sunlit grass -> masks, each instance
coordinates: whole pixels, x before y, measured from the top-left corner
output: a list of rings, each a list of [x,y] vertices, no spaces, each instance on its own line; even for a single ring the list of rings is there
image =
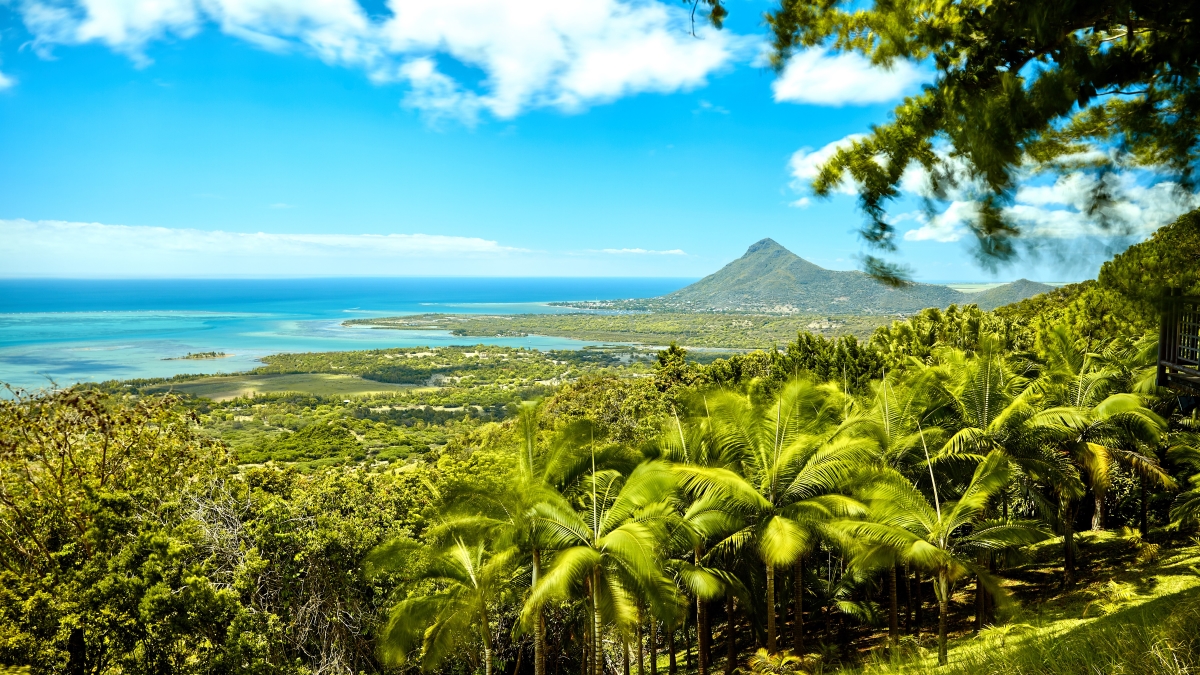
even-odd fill
[[[1163,552],[1161,559],[1127,563],[1117,562],[1110,567],[1101,567],[1071,591],[1046,600],[1015,606],[1002,621],[976,635],[952,641],[947,668],[936,667],[936,643],[928,638],[919,643],[910,637],[903,642],[901,656],[894,661],[884,647],[872,651],[862,666],[853,669],[817,668],[816,673],[944,673],[948,675],[1017,675],[1146,674],[1182,675],[1200,672],[1200,547],[1195,546]],[[1093,545],[1118,547],[1128,541],[1112,533],[1093,538]]]
[[[352,375],[311,374],[213,376],[195,380],[147,388],[149,394],[169,391],[217,400],[226,400],[242,396],[265,393],[287,393],[291,392],[323,396],[360,395],[413,390],[413,386],[371,381]]]

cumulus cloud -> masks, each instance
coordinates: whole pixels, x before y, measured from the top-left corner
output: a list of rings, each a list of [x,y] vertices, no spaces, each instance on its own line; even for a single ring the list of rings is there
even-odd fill
[[[809,190],[812,182],[818,175],[820,166],[826,162],[837,152],[839,148],[848,147],[858,140],[866,136],[863,134],[851,134],[841,139],[827,144],[816,151],[806,147],[796,151],[789,160],[789,171],[793,178],[792,187],[801,192]],[[844,194],[856,194],[856,187],[848,182],[844,182],[836,188],[837,192]],[[802,197],[791,204],[802,209],[810,204],[808,197]]]
[[[308,234],[246,233],[56,221],[0,220],[0,239],[6,242],[0,255],[0,265],[9,275],[44,275],[58,269],[73,269],[72,274],[86,276],[141,275],[298,274],[346,274],[353,275],[391,273],[437,273],[446,260],[497,260],[529,252],[482,238],[421,234]]]
[[[906,61],[896,61],[889,70],[874,65],[867,59],[858,53],[831,53],[821,48],[812,48],[801,52],[790,58],[780,76],[772,84],[775,101],[831,106],[860,105],[893,101],[913,92],[932,75],[930,71]]]
[[[1013,203],[1004,209],[1004,215],[1020,227],[1029,239],[1074,239],[1084,237],[1145,236],[1190,210],[1200,207],[1200,195],[1189,193],[1150,169],[1129,170],[1109,176],[1104,186],[1093,172],[1068,170],[1051,179],[1027,173],[1020,177]],[[901,196],[941,203],[941,210],[932,214],[917,210],[892,216],[889,222],[900,228],[910,221],[914,226],[904,231],[903,238],[908,241],[956,242],[972,234],[968,224],[978,216],[978,196],[984,193],[983,187],[972,180],[962,160],[951,156],[944,147],[938,151],[949,173],[957,177],[957,185],[945,185],[941,194],[934,195],[927,173],[918,165],[907,166],[897,187]],[[788,164],[792,188],[801,195],[790,206],[805,208],[810,204],[811,183],[818,175],[820,166],[831,158],[839,148],[849,146],[864,135],[852,134],[814,150],[804,147],[793,154]],[[1102,186],[1112,199],[1094,212],[1090,212],[1093,196]],[[834,189],[836,194],[855,195],[858,187],[847,179]],[[1076,166],[1086,166],[1088,162],[1082,161]]]
[[[626,248],[568,252],[532,250],[483,238],[419,233],[402,234],[252,233],[77,222],[0,219],[0,277],[208,277],[449,276],[700,276],[707,264],[679,249],[661,250]]]
[[[705,84],[707,77],[748,49],[749,40],[729,32],[704,29],[701,40],[691,37],[689,15],[681,5],[653,0],[591,0],[585,3],[556,0],[388,0],[389,16],[371,17],[356,0],[25,0],[17,5],[38,50],[97,41],[144,63],[147,44],[165,38],[188,38],[211,24],[227,34],[275,51],[305,50],[332,64],[361,68],[376,82],[403,82],[411,87],[404,103],[436,117],[453,117],[470,122],[483,110],[501,118],[511,118],[531,108],[545,107],[574,111],[635,93],[684,91]],[[482,73],[481,81],[473,88],[438,69],[439,59],[448,58]]]
[[[1098,185],[1098,179],[1092,174],[1074,173],[1058,176],[1052,184],[1021,185],[1016,193],[1013,204],[1004,208],[1004,215],[1022,228],[1025,235],[1033,239],[1075,239],[1087,237],[1122,236],[1144,237],[1188,211],[1200,207],[1200,196],[1182,191],[1176,183],[1164,180],[1147,171],[1130,171],[1121,174],[1107,187],[1112,200],[1094,213],[1089,212],[1091,197]],[[960,198],[932,217],[921,214],[914,218],[922,223],[920,227],[905,232],[904,239],[910,241],[932,240],[942,242],[958,241],[970,233],[966,225],[978,212],[977,203]]]
[[[629,255],[675,255],[682,256],[687,255],[686,252],[680,249],[660,250],[650,250],[639,248],[619,248],[621,249],[608,248],[599,251],[606,254]]]

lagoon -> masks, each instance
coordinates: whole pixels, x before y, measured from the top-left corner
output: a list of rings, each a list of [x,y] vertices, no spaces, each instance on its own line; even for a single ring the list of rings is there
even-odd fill
[[[686,286],[692,279],[653,278],[583,279],[390,278],[382,279],[192,280],[0,280],[0,381],[27,389],[80,382],[169,376],[186,373],[233,373],[256,368],[261,357],[274,353],[353,350],[398,347],[491,344],[541,349],[575,349],[595,343],[556,337],[489,338],[452,336],[447,331],[393,331],[341,325],[348,318],[436,312],[501,314],[573,311],[547,306],[550,301],[652,297]],[[180,360],[186,353],[225,352],[225,359]]]

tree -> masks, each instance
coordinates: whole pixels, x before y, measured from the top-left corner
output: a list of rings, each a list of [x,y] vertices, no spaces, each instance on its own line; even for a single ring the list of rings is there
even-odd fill
[[[828,443],[829,438],[844,414],[844,399],[835,389],[805,380],[795,380],[765,402],[756,403],[743,396],[723,392],[708,403],[718,444],[737,457],[737,469],[688,465],[675,466],[685,490],[722,502],[724,508],[738,514],[741,527],[725,534],[712,550],[753,546],[766,572],[765,606],[768,650],[775,653],[777,633],[775,605],[776,570],[795,563],[815,544],[821,524],[855,511],[859,504],[845,494],[855,473],[870,462],[869,444],[851,438]]]
[[[1050,433],[1046,438],[1075,469],[1076,473],[1092,491],[1095,504],[1092,529],[1102,529],[1104,496],[1109,484],[1110,469],[1117,462],[1126,464],[1145,477],[1169,486],[1171,479],[1158,465],[1156,460],[1139,451],[1139,444],[1156,444],[1166,425],[1165,421],[1148,408],[1142,398],[1132,393],[1114,391],[1120,383],[1112,370],[1086,348],[1086,341],[1074,338],[1064,327],[1057,327],[1047,336],[1047,366],[1033,388],[1042,395],[1044,408],[1032,418],[1031,424]],[[1060,495],[1065,552],[1064,583],[1072,584],[1074,568],[1074,499],[1078,491],[1073,488],[1055,490]]]
[[[534,612],[550,599],[566,599],[583,596],[589,612],[592,663],[590,673],[600,675],[603,671],[603,629],[607,621],[623,632],[637,620],[637,597],[669,596],[673,594],[670,581],[662,572],[659,542],[666,540],[666,528],[674,513],[668,500],[674,488],[673,476],[662,463],[648,462],[640,465],[627,477],[615,470],[595,471],[563,500],[541,502],[534,507],[536,526],[543,531],[547,550],[553,551],[553,560],[525,605],[526,614]]]
[[[593,465],[593,458],[581,449],[596,432],[595,425],[585,420],[565,425],[546,442],[540,442],[541,405],[522,407],[514,426],[518,439],[515,470],[506,489],[497,491],[486,485],[483,490],[470,483],[466,492],[443,496],[449,505],[446,510],[447,520],[439,531],[483,541],[492,541],[502,548],[512,547],[520,556],[520,564],[529,566],[530,574],[527,598],[538,585],[542,576],[542,556],[545,546],[544,533],[537,525],[535,506],[544,502],[557,502],[563,499],[562,494],[583,479]],[[545,622],[540,606],[528,613],[534,640],[534,675],[545,675]],[[601,466],[621,459],[613,457],[618,447],[608,446],[601,451]]]
[[[844,520],[833,525],[843,536],[889,546],[902,559],[934,576],[934,587],[939,605],[939,665],[947,664],[947,622],[952,584],[972,572],[994,596],[1003,596],[1003,592],[990,572],[977,565],[973,559],[974,553],[1033,543],[1046,537],[1045,533],[1031,523],[983,519],[988,504],[1012,479],[1009,461],[1000,450],[993,450],[978,464],[970,481],[957,499],[942,503],[936,479],[933,484],[933,503],[905,477],[886,469],[860,493],[869,508],[869,518],[861,521]]]
[[[939,2],[934,1],[855,3],[844,0],[783,0],[768,19],[775,36],[774,63],[782,69],[793,50],[822,46],[863,55],[873,63],[885,67],[900,61],[931,64],[937,73],[922,93],[909,97],[893,111],[893,120],[840,150],[822,166],[813,186],[818,195],[829,195],[841,182],[852,181],[867,219],[861,234],[875,249],[894,250],[895,229],[886,216],[887,204],[899,196],[899,186],[914,165],[930,178],[926,193],[935,200],[957,199],[973,202],[979,209],[971,224],[984,262],[1005,261],[1014,255],[1013,239],[1022,229],[1006,212],[1021,179],[1032,172],[1086,171],[1093,178],[1089,214],[1104,223],[1117,217],[1110,200],[1121,170],[1141,166],[1172,175],[1185,189],[1193,190],[1200,146],[1200,27],[1192,4],[1110,0],[1045,3],[1034,0]],[[902,283],[905,277],[900,269],[869,255],[866,268],[887,282]]]
[[[432,590],[411,596],[394,605],[379,640],[381,655],[384,661],[398,665],[404,664],[412,654],[419,652],[421,668],[427,671],[435,669],[470,639],[479,638],[485,675],[493,674],[493,654],[491,612],[511,584],[514,570],[511,564],[514,551],[510,549],[493,553],[482,544],[468,546],[460,540],[436,556],[419,581],[433,585]],[[374,557],[379,568],[395,565],[404,560],[403,547],[392,545],[380,549]]]

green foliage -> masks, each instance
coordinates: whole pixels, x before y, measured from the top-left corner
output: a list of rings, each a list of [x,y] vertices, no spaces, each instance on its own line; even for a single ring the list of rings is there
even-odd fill
[[[933,64],[937,73],[922,93],[909,97],[894,109],[892,122],[874,127],[869,135],[838,151],[822,168],[812,187],[823,196],[845,181],[852,181],[868,221],[861,232],[868,242],[884,251],[894,248],[895,229],[885,213],[909,167],[919,166],[930,178],[929,194],[945,200],[950,189],[958,189],[979,206],[979,215],[971,223],[984,261],[1008,260],[1015,252],[1012,241],[1021,231],[1004,213],[1021,179],[1032,172],[1087,171],[1096,181],[1091,201],[1095,215],[1112,220],[1109,198],[1118,170],[1144,166],[1175,176],[1189,190],[1200,151],[1200,99],[1197,88],[1200,60],[1193,10],[1186,4],[1113,1],[1044,4],[1036,1],[942,3],[933,1],[856,3],[809,0],[783,0],[768,20],[775,34],[775,64],[781,68],[793,49],[819,46],[859,53],[881,67],[903,60]]]
[[[719,639],[733,638],[730,667],[745,664],[751,646],[769,646],[750,668],[823,670],[859,663],[883,619],[902,616],[889,592],[912,571],[935,583],[944,656],[965,619],[962,592],[975,589],[979,639],[1029,645],[1044,659],[1032,622],[994,628],[989,594],[1037,606],[1050,595],[1046,578],[1060,571],[1094,574],[1094,539],[1110,539],[1129,572],[1113,586],[1093,574],[1094,596],[1072,608],[1072,620],[1105,625],[1154,595],[1135,575],[1174,556],[1180,538],[1195,527],[1197,466],[1194,422],[1177,415],[1179,400],[1152,387],[1153,338],[1104,332],[1113,324],[1026,322],[1020,312],[1087,318],[1097,288],[1136,304],[1134,269],[1175,269],[1153,252],[1154,240],[1111,266],[1104,279],[993,314],[973,306],[930,309],[878,330],[869,341],[800,333],[783,348],[739,354],[703,365],[676,343],[658,353],[657,362],[628,349],[546,354],[486,347],[280,356],[268,369],[448,377],[443,386],[343,398],[293,392],[212,400],[147,394],[172,382],[117,383],[0,401],[0,660],[42,672],[151,673],[256,673],[439,672],[600,672],[641,648],[661,659],[668,644],[691,665]],[[794,643],[824,655],[788,659],[777,641],[792,628]],[[1176,649],[1195,649],[1175,634],[1142,632],[1138,640],[1160,634]],[[1176,483],[1192,488],[1178,497],[1172,523],[1167,514]],[[1098,528],[1142,526],[1142,531],[1105,536]],[[975,663],[975,651],[959,646],[952,660]],[[1161,236],[1182,249],[1175,229]]]

